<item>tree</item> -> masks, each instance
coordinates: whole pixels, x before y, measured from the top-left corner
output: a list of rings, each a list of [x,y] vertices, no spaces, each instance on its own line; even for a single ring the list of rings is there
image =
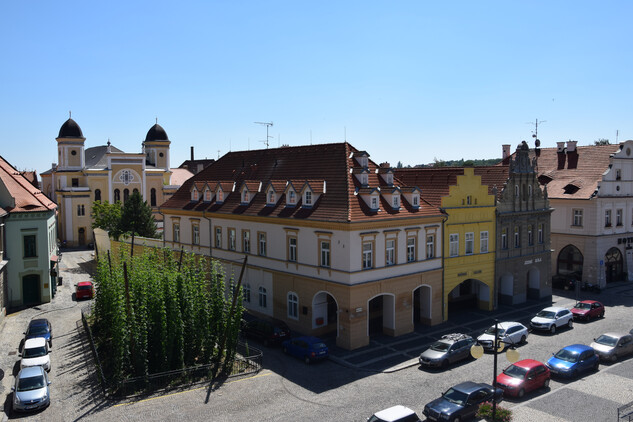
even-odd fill
[[[102,202],[100,201],[95,201],[92,206],[92,212],[91,216],[93,221],[92,228],[100,228],[108,232],[113,239],[118,240],[119,236],[121,235],[120,226],[122,211],[120,203],[111,204],[107,201]]]
[[[119,227],[121,233],[125,233],[134,234],[138,236],[154,238],[157,237],[155,220],[154,219],[151,208],[146,201],[143,200],[139,192],[135,192],[128,198],[123,207]]]
[[[605,145],[610,145],[610,141],[609,140],[604,138],[601,138],[596,141],[594,141],[594,145],[598,146]]]

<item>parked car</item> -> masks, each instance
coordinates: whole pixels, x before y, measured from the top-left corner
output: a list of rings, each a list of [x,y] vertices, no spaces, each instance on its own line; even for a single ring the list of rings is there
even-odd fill
[[[475,341],[471,336],[459,333],[443,335],[441,339],[431,344],[419,357],[419,362],[421,366],[440,367],[446,368],[450,364],[470,357],[470,350]]]
[[[40,366],[34,366],[21,369],[16,377],[14,386],[11,388],[13,392],[13,411],[28,411],[35,410],[47,407],[50,403],[50,395],[49,386],[51,383],[45,370]]]
[[[255,339],[261,341],[265,347],[271,344],[278,345],[282,343],[285,340],[290,338],[290,330],[285,322],[278,320],[255,319],[245,323],[242,332],[246,337]]]
[[[604,305],[601,302],[593,300],[584,300],[577,303],[571,310],[572,314],[573,314],[575,319],[582,319],[588,321],[593,318],[600,318],[604,317],[605,311]]]
[[[547,307],[536,314],[536,316],[531,319],[530,326],[535,330],[545,330],[550,331],[553,335],[556,331],[557,327],[564,327],[566,324],[569,328],[573,328],[573,315],[569,309],[561,307]]]
[[[282,342],[283,352],[304,360],[308,364],[314,361],[320,360],[328,358],[329,354],[327,345],[319,338],[311,336],[301,336]]]
[[[496,390],[490,385],[484,383],[464,382],[452,387],[443,393],[441,397],[425,405],[423,413],[430,421],[460,421],[474,416],[480,404],[486,401],[491,401],[495,396],[497,403],[502,401],[503,390],[497,388]]]
[[[367,419],[367,422],[417,422],[421,421],[417,414],[411,409],[407,407],[401,405],[397,405],[373,414],[372,416]]]
[[[49,353],[50,353],[47,341],[42,337],[37,337],[26,340],[21,354],[20,355],[21,359],[20,364],[21,369],[32,366],[42,366],[46,371],[50,371],[51,365]]]
[[[523,343],[527,340],[528,334],[528,329],[522,324],[518,322],[501,322],[497,324],[498,328],[498,339],[506,345],[515,345]],[[495,337],[495,325],[490,326],[484,333],[477,338],[477,342],[486,350],[490,351],[493,350],[493,345]]]
[[[76,300],[85,299],[92,299],[94,296],[94,287],[92,282],[88,281],[79,282],[76,286],[75,295]]]
[[[546,365],[550,370],[551,374],[564,376],[573,378],[577,377],[579,373],[591,370],[598,370],[599,364],[599,359],[593,348],[589,346],[581,344],[573,344],[563,348],[556,353],[547,361]]]
[[[44,337],[48,342],[50,347],[52,347],[52,337],[53,339],[52,327],[50,323],[47,319],[41,318],[43,319],[37,319],[31,320],[27,329],[25,333],[25,341],[31,338]]]
[[[602,335],[595,339],[590,346],[593,348],[600,359],[615,362],[619,358],[633,353],[633,335],[629,334],[611,332]]]
[[[513,364],[506,368],[502,373],[497,376],[497,386],[504,391],[504,396],[514,396],[522,398],[526,392],[548,387],[550,380],[550,370],[542,363],[538,361],[530,359],[524,359]]]

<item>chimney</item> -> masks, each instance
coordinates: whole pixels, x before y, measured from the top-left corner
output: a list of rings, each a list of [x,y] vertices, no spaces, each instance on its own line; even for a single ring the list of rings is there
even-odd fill
[[[571,140],[567,142],[567,153],[575,152],[576,150],[577,141],[571,141]]]
[[[190,147],[191,155],[191,161],[194,161],[194,147],[192,146]]]
[[[557,150],[558,164],[557,169],[560,170],[565,168],[566,157],[565,150],[565,142],[557,142]]]
[[[380,167],[383,168],[391,168],[390,163],[388,162],[382,162],[384,163],[380,163]]]
[[[573,169],[577,168],[577,165],[579,156],[576,147],[577,141],[571,141],[571,140],[567,142],[567,162],[568,160],[567,168],[569,169]]]
[[[509,144],[503,144],[502,147],[502,164],[506,165],[509,164],[509,161],[511,153],[511,145]]]
[[[55,171],[57,170],[57,163],[52,163],[52,170]]]

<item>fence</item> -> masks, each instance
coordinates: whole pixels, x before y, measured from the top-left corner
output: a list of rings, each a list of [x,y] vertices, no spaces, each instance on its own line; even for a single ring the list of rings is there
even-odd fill
[[[105,378],[101,363],[91,330],[85,315],[82,310],[82,323],[88,335],[91,348],[97,367],[97,374],[105,396],[114,397],[129,397],[139,395],[145,395],[155,391],[183,388],[194,384],[207,382],[211,381],[212,373],[216,365],[215,363],[151,374],[144,376],[126,379],[119,383],[115,383]],[[259,372],[262,367],[263,351],[238,341],[234,363],[228,376],[230,378]]]

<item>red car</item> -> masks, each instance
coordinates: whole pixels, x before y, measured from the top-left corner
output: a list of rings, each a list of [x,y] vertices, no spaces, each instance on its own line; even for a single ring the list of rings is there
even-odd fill
[[[538,361],[530,359],[525,359],[512,364],[497,376],[497,387],[503,390],[505,396],[523,397],[525,393],[541,388],[548,388],[550,380],[550,370],[542,363]]]
[[[593,318],[603,318],[605,311],[604,305],[598,301],[592,300],[585,300],[579,302],[571,309],[574,319],[583,319],[588,321]]]
[[[79,282],[76,286],[76,290],[75,294],[76,300],[85,299],[92,299],[94,296],[94,287],[91,281],[85,281]]]

